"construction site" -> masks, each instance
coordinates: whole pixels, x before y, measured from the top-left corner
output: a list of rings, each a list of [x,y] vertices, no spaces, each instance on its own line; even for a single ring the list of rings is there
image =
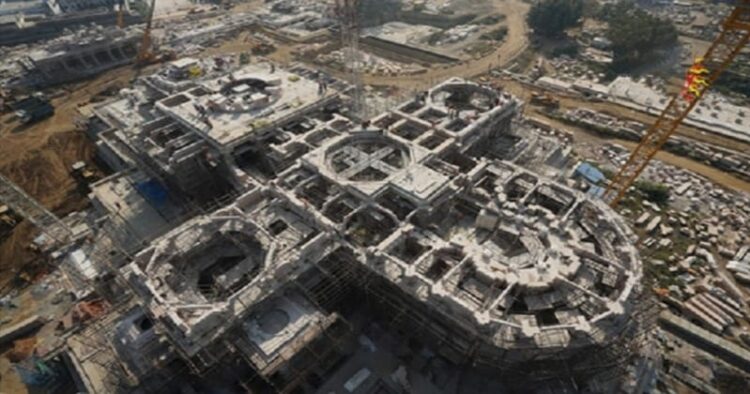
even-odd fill
[[[750,197],[742,193],[745,155],[730,148],[746,142],[742,106],[720,101],[730,115],[695,116],[677,131],[688,112],[651,89],[649,99],[619,77],[608,87],[592,84],[565,85],[549,77],[532,84],[505,69],[518,69],[527,53],[526,3],[514,1],[386,1],[373,19],[363,20],[359,0],[314,3],[280,0],[214,6],[152,1],[145,13],[133,11],[133,2],[85,1],[46,4],[58,15],[107,8],[117,27],[84,26],[40,43],[0,49],[9,59],[0,70],[3,86],[0,155],[0,290],[0,392],[121,393],[474,393],[529,392],[552,393],[673,392],[671,386],[712,393],[713,388],[696,380],[700,372],[708,382],[727,370],[745,377],[750,373],[749,290],[737,284],[747,280],[746,223],[750,223]],[[671,151],[698,146],[704,164],[722,170],[729,188],[716,191],[706,169],[698,176],[659,162],[645,166],[662,146]],[[667,203],[652,202],[643,182],[635,182],[639,175],[674,186]],[[643,140],[632,151],[595,139],[606,133]],[[651,129],[646,124],[659,115],[650,104],[657,95],[665,112]],[[609,94],[612,100],[583,101],[576,94]],[[698,360],[698,351],[717,355],[710,369]],[[667,133],[659,145],[649,140],[657,132]],[[705,136],[706,125],[716,129],[716,141]],[[146,23],[129,27],[127,17],[143,19]],[[606,110],[623,105],[621,119]],[[719,98],[704,107],[718,109]]]
[[[570,162],[569,151],[528,127],[516,126],[522,103],[510,95],[461,79],[449,80],[366,122],[349,118],[349,85],[334,79],[321,79],[304,67],[285,69],[269,64],[252,64],[169,93],[153,88],[153,77],[94,110],[86,123],[102,158],[120,171],[90,185],[95,218],[69,223],[71,218],[45,226],[51,239],[65,239],[67,252],[57,258],[71,290],[83,299],[95,292],[113,306],[106,319],[68,338],[65,353],[76,379],[89,392],[108,392],[139,387],[157,390],[186,375],[208,377],[241,367],[247,372],[231,383],[249,390],[290,392],[298,388],[315,391],[341,384],[371,390],[437,392],[441,384],[387,350],[384,334],[393,345],[422,348],[449,365],[472,365],[478,373],[503,373],[502,385],[552,384],[596,389],[616,386],[630,359],[622,350],[638,341],[643,328],[638,305],[643,271],[627,225],[607,206],[550,178]],[[359,354],[357,343],[393,359],[402,376],[392,381],[383,365],[338,364]],[[179,68],[193,62],[178,61],[169,66],[172,83],[180,80]]]

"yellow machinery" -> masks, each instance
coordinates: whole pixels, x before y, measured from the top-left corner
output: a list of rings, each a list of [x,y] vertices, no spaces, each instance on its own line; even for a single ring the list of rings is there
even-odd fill
[[[203,73],[203,71],[201,67],[196,65],[191,67],[190,67],[188,71],[191,78],[195,78],[200,77]]]
[[[673,97],[658,119],[648,130],[625,164],[611,181],[603,197],[613,208],[618,204],[629,188],[648,164],[652,158],[662,147],[704,95],[705,91],[716,81],[719,76],[729,65],[750,39],[750,0],[737,0],[737,5],[727,19],[723,22],[722,31],[707,51],[703,58],[698,61],[700,67],[704,69],[699,83],[691,85],[686,94],[679,94]]]

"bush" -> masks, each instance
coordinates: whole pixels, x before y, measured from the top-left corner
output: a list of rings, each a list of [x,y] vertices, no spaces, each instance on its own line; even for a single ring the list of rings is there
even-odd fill
[[[363,27],[371,27],[397,20],[401,7],[400,1],[394,0],[362,0],[359,4],[358,14],[360,22]]]
[[[552,51],[551,55],[554,57],[559,57],[565,55],[570,57],[574,57],[578,55],[579,48],[576,42],[569,42],[564,45],[557,47]]]
[[[131,8],[144,18],[145,18],[149,15],[150,9],[150,3],[145,0],[140,0],[142,1],[136,1],[135,3],[131,3]]]
[[[532,6],[527,17],[527,21],[530,27],[533,28],[535,33],[547,37],[561,36],[564,30],[577,24],[583,13],[583,0],[541,0]]]
[[[506,26],[502,26],[497,29],[490,32],[486,33],[481,36],[482,39],[493,41],[503,41],[506,36],[508,32],[508,28]]]
[[[477,21],[476,23],[482,25],[493,25],[498,23],[506,19],[506,16],[503,14],[496,14],[494,15],[490,15],[482,18]]]
[[[668,187],[662,184],[655,183],[646,181],[638,181],[635,186],[638,191],[644,195],[645,199],[652,202],[665,207],[668,203],[670,195],[670,191]]]

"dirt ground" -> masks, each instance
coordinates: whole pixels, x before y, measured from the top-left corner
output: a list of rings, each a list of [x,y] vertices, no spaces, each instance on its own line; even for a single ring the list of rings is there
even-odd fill
[[[417,75],[391,76],[383,76],[367,75],[363,77],[363,82],[370,85],[381,86],[398,86],[403,89],[417,90],[426,88],[451,77],[457,77],[470,78],[485,73],[491,68],[508,65],[528,47],[528,28],[526,24],[526,18],[530,5],[520,0],[495,0],[493,4],[497,12],[505,14],[508,30],[507,36],[501,45],[497,47],[493,53],[482,58],[443,67],[430,69],[426,73]]]
[[[133,67],[127,66],[106,72],[91,80],[55,89],[52,103],[55,107],[55,115],[49,119],[24,127],[15,120],[12,114],[0,115],[0,172],[49,209],[61,216],[84,207],[87,203],[86,197],[77,192],[75,182],[69,173],[70,166],[77,161],[83,161],[93,168],[94,147],[75,126],[78,107],[89,102],[92,96],[112,87],[124,87],[138,73]],[[0,242],[0,287],[13,277],[12,273],[34,259],[34,255],[27,247],[37,230],[29,223],[23,220],[9,236]],[[262,4],[262,0],[251,0],[237,5],[234,10],[238,12],[252,10]],[[248,50],[253,45],[247,41],[233,47],[229,44],[218,52],[225,53]],[[146,73],[159,66],[154,65],[141,72]]]
[[[552,91],[544,91],[538,88],[512,80],[506,79],[502,79],[499,83],[504,89],[528,103],[533,92],[539,93],[544,92],[558,100],[562,110],[581,108],[586,108],[608,114],[622,119],[626,119],[640,122],[648,125],[653,123],[657,118],[652,115],[625,107],[618,104],[607,102],[592,102],[579,98],[561,95]],[[703,142],[741,152],[750,152],[750,144],[727,137],[703,131],[697,128],[685,125],[679,127],[676,133],[697,141]]]
[[[717,184],[726,188],[750,193],[750,182],[742,180],[708,165],[663,151],[656,153],[656,159],[679,168],[682,168],[695,173],[708,179]],[[635,149],[636,142],[614,138],[605,138],[582,128],[573,126],[548,117],[533,108],[526,111],[527,116],[539,119],[554,127],[572,132],[576,144],[591,144],[600,145],[607,142],[615,143],[630,149]]]
[[[123,86],[136,72],[131,68],[121,68],[104,74],[93,80],[68,87],[61,95],[52,99],[56,114],[48,119],[25,127],[21,125],[9,114],[0,117],[0,172],[49,209],[59,215],[64,215],[72,211],[83,208],[87,203],[86,197],[76,191],[76,183],[69,173],[72,164],[81,160],[93,167],[94,147],[81,131],[76,130],[74,122],[76,118],[78,106],[87,103],[92,96],[111,86]],[[13,277],[12,273],[33,259],[34,255],[27,247],[36,231],[30,223],[24,221],[18,225],[10,235],[0,243],[0,285]]]
[[[10,361],[15,363],[19,362],[28,358],[32,355],[37,342],[35,337],[32,336],[14,341],[12,349],[5,355]]]

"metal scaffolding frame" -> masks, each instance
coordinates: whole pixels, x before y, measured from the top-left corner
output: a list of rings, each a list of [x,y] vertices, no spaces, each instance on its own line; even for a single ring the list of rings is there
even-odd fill
[[[34,225],[44,234],[57,243],[62,244],[72,237],[72,230],[60,219],[9,179],[0,174],[0,201],[8,205],[13,211],[22,216]]]
[[[359,58],[359,36],[360,32],[359,17],[360,0],[335,0],[334,11],[339,20],[340,25],[342,49],[345,53],[345,64],[350,74],[350,83],[353,87],[352,98],[352,112],[355,118],[363,120],[368,118],[368,110],[366,106],[362,79],[361,62]]]

